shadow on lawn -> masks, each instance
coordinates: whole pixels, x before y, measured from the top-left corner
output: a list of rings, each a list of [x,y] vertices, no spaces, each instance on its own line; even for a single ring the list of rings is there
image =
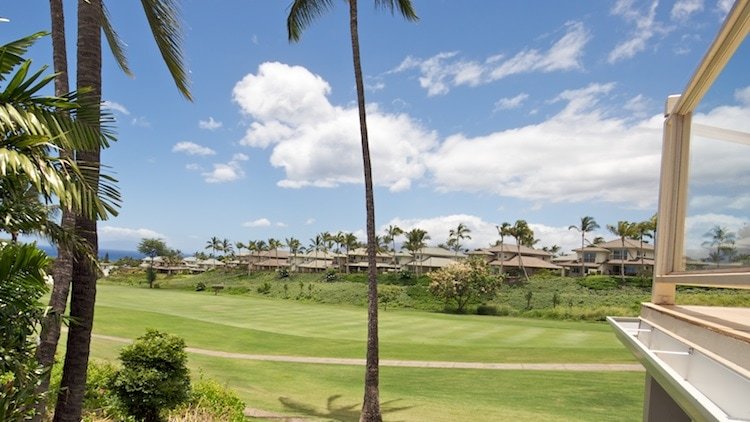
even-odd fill
[[[355,422],[359,421],[361,403],[346,405],[336,404],[341,395],[332,395],[327,399],[326,410],[321,411],[311,404],[303,403],[287,397],[279,397],[279,401],[290,411],[313,417],[325,418],[330,420],[342,422]],[[381,403],[381,411],[383,415],[409,409],[414,406],[408,406],[398,407],[394,405],[402,399],[397,399]]]

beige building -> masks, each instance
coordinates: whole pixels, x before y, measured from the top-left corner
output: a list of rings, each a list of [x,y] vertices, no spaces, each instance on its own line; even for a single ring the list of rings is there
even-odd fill
[[[624,266],[625,275],[632,276],[642,274],[649,274],[653,271],[654,261],[654,246],[648,243],[641,244],[640,240],[625,239],[624,246],[621,238],[607,242],[575,249],[575,259],[571,260],[569,256],[553,260],[565,269],[565,274],[571,276],[581,276],[581,264],[583,260],[584,271],[583,275],[596,274],[620,275],[620,266]]]

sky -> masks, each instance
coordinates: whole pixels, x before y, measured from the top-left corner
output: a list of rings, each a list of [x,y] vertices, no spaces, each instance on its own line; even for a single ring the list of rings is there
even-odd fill
[[[412,0],[420,20],[414,24],[361,0],[359,26],[375,190],[376,225],[380,234],[387,225],[428,230],[431,244],[445,243],[449,230],[462,222],[472,230],[466,248],[486,247],[498,239],[496,224],[526,219],[540,241],[537,247],[560,245],[566,253],[580,245],[580,235],[567,227],[579,224],[582,216],[593,216],[602,228],[590,235],[612,239],[605,226],[621,220],[644,221],[656,213],[664,104],[667,96],[682,92],[733,3],[726,0],[637,1],[531,0],[523,2]],[[203,250],[211,236],[237,241],[297,237],[305,246],[316,233],[346,231],[364,238],[365,207],[356,100],[346,4],[342,0],[305,30],[299,43],[288,43],[285,24],[289,1],[224,0],[213,2],[183,0],[184,49],[194,102],[186,101],[177,90],[161,60],[138,2],[106,1],[113,24],[125,43],[133,79],[123,74],[104,47],[103,98],[117,120],[118,141],[101,156],[117,179],[124,200],[118,216],[99,223],[100,248],[133,249],[143,237],[158,237],[187,254]],[[720,148],[709,142],[699,147],[723,165],[700,160],[691,176],[708,183],[692,183],[688,224],[694,246],[711,226],[719,223],[744,236],[750,195],[716,180],[749,180],[744,151]],[[745,70],[750,48],[745,44],[701,105],[696,121],[750,132],[750,84]],[[4,42],[50,28],[48,1],[2,2],[0,15],[11,20],[0,25]],[[75,1],[65,1],[69,66],[75,65]],[[34,67],[51,64],[51,40],[47,36],[29,51]]]

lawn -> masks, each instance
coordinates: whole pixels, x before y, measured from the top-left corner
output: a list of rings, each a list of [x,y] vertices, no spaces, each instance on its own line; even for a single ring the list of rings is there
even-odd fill
[[[99,285],[94,333],[134,338],[142,334],[147,326],[183,336],[191,347],[247,353],[363,358],[364,354],[365,311],[359,307],[313,304],[281,300],[174,290]],[[643,373],[465,370],[382,367],[381,372],[381,399],[386,420],[419,420],[442,421],[472,420],[583,421],[613,420],[640,421],[643,389]],[[380,313],[382,359],[445,360],[491,362],[633,362],[632,358],[618,342],[607,325],[599,323],[567,322],[387,310]],[[226,383],[238,392],[250,407],[287,414],[310,416],[320,420],[356,421],[362,394],[363,367],[237,360],[189,354],[189,362],[194,375],[202,373]],[[94,357],[113,360],[121,344],[96,338],[91,350]]]

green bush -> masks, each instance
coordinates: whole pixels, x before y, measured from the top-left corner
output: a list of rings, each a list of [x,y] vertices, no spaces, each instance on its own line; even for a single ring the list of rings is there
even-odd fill
[[[162,420],[161,412],[175,407],[188,400],[190,393],[190,382],[188,370],[186,366],[187,356],[185,350],[185,343],[182,338],[153,330],[148,330],[144,336],[140,337],[131,345],[124,347],[120,353],[122,367],[113,378],[112,387],[119,401],[130,416],[146,422],[157,422]]]
[[[203,411],[202,414],[216,420],[231,422],[242,422],[246,421],[244,414],[245,404],[235,392],[213,380],[207,379],[201,379],[194,384],[190,400],[189,405],[172,412],[172,414],[184,412],[188,408],[199,409]]]
[[[281,279],[288,278],[290,274],[289,269],[285,267],[282,267],[278,269],[277,268],[276,273],[278,278]]]
[[[271,292],[272,285],[268,282],[264,282],[264,283],[257,287],[256,291],[260,294],[267,295]]]
[[[338,276],[337,272],[333,269],[329,268],[330,269],[327,269],[324,275],[324,281],[328,282],[332,282],[337,280]]]
[[[497,307],[493,305],[482,304],[478,306],[477,307],[476,311],[477,315],[498,315],[498,309]]]
[[[195,291],[199,292],[207,290],[206,289],[206,284],[203,282],[201,281],[197,283],[195,287]]]
[[[617,279],[609,276],[603,275],[591,275],[578,279],[578,283],[582,286],[594,290],[605,290],[612,289],[616,288],[619,284]]]

